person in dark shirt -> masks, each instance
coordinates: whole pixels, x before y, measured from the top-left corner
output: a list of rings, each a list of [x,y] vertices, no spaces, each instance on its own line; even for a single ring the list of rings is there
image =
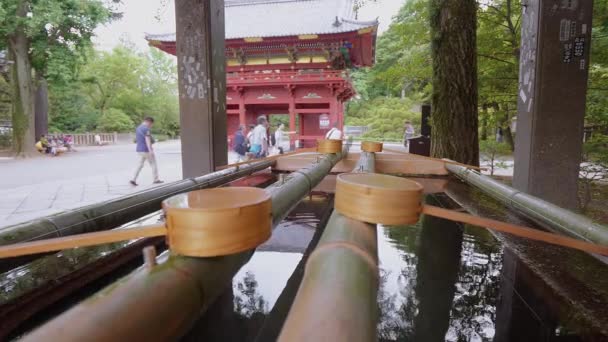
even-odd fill
[[[152,138],[150,130],[154,123],[154,119],[151,117],[146,117],[142,123],[136,128],[136,151],[139,156],[139,161],[133,178],[130,182],[134,187],[138,185],[136,181],[138,176],[146,161],[151,165],[154,180],[154,184],[164,183],[159,178],[157,165],[153,148],[154,139]]]
[[[238,157],[238,158],[237,162],[244,161],[245,161],[246,157],[247,147],[247,141],[243,131],[244,131],[244,125],[240,125],[234,135],[234,144],[233,148],[236,153],[237,153]]]

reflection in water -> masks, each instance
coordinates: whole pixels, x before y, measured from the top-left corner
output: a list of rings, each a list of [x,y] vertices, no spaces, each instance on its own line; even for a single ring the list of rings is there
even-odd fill
[[[257,313],[264,314],[268,313],[268,304],[264,297],[258,293],[258,283],[255,278],[254,274],[250,272],[246,272],[246,274],[242,281],[237,282],[236,286],[233,285],[238,294],[235,294],[234,300],[235,312],[245,317],[249,318]]]
[[[445,220],[432,217],[423,217],[417,225],[405,227],[380,227],[379,232],[380,258],[382,265],[381,283],[378,300],[381,314],[378,327],[380,341],[491,341],[493,337],[499,278],[502,263],[500,246],[487,231],[475,227],[465,226]],[[393,256],[397,250],[399,258]]]
[[[414,341],[443,341],[450,322],[450,311],[456,288],[456,282],[458,274],[462,244],[462,231],[459,224],[439,218],[424,216],[422,220],[422,228],[420,232],[420,240],[418,249],[417,278],[415,289],[418,306],[418,312],[414,321]]]
[[[402,227],[378,227],[378,248],[381,270],[378,297],[379,314],[378,339],[384,341],[545,341],[561,340],[576,341],[582,340],[557,318],[557,311],[569,308],[546,305],[547,298],[555,296],[547,291],[539,291],[543,298],[534,298],[531,294],[537,285],[515,256],[503,251],[502,245],[486,230],[431,217],[423,217],[417,225]],[[292,277],[292,273],[303,274],[302,251],[309,242],[330,202],[326,199],[305,200],[292,215],[292,221],[283,222],[275,233],[280,238],[259,249],[227,286],[225,292],[209,309],[182,340],[187,341],[275,341],[299,284],[299,277]],[[89,250],[89,254],[81,255],[78,249],[48,257],[46,262],[39,265],[35,263],[0,276],[0,303],[5,303],[30,289],[47,284],[71,269],[71,264],[82,264],[111,252],[116,246],[107,245]],[[434,195],[428,199],[439,198],[443,202],[443,195]],[[604,341],[601,337],[590,340]]]

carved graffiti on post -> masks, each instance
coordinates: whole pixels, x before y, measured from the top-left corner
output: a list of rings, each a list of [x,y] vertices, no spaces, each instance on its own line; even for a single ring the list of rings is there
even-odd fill
[[[527,0],[522,5],[522,40],[518,102],[517,134],[515,144],[515,165],[513,185],[518,189],[568,208],[575,208],[582,143],[588,70],[589,47],[591,41],[592,1],[564,0]]]
[[[190,36],[184,37],[183,47],[184,51],[180,65],[181,81],[180,87],[182,87],[181,97],[192,99],[206,99],[208,90],[208,79],[203,65],[206,63],[202,44],[204,40],[204,34],[198,29]]]
[[[523,9],[522,28],[522,37],[526,37],[526,39],[522,39],[521,44],[519,81],[520,85],[519,98],[519,113],[527,113],[531,112],[534,99],[533,96],[533,89],[535,82],[536,60],[538,20],[538,10],[534,3],[531,3]]]

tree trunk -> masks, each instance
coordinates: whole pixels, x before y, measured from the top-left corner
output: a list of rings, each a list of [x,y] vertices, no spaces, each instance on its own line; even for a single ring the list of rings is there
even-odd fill
[[[510,151],[513,152],[514,150],[514,140],[513,135],[511,129],[511,117],[510,112],[509,105],[507,102],[505,105],[505,117],[504,121],[502,125],[503,134],[505,142],[509,145]]]
[[[487,104],[483,104],[482,107],[483,115],[481,116],[480,125],[481,125],[480,130],[481,130],[480,135],[480,139],[485,141],[486,139],[487,141],[488,133],[488,115],[489,115],[488,111]]]
[[[37,73],[36,81],[37,87],[36,86],[35,103],[35,139],[37,139],[42,135],[48,135],[48,120],[49,110],[48,89],[48,85],[46,80],[42,76]]]
[[[477,5],[474,0],[430,0],[431,49],[433,61],[432,122],[432,156],[452,159],[456,161],[473,165],[479,165],[478,125],[478,110],[477,106],[478,98],[477,74],[476,37],[476,15]]]
[[[34,84],[32,76],[32,69],[29,57],[29,51],[30,43],[24,31],[24,27],[20,27],[16,31],[8,40],[10,52],[14,61],[13,72],[13,83],[15,87],[15,97],[12,121],[13,121],[14,150],[17,157],[25,157],[31,155],[35,152],[35,146],[36,139],[34,131],[35,127],[34,108]],[[27,1],[21,1],[17,10],[17,16],[25,18],[28,10]]]

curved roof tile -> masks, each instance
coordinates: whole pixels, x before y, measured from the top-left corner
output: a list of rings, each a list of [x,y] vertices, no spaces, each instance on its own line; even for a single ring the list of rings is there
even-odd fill
[[[226,30],[226,39],[233,39],[255,37],[275,37],[311,34],[327,34],[349,32],[378,25],[378,21],[358,21],[355,17],[353,0],[226,0],[225,6]],[[168,34],[147,34],[146,39],[150,40],[170,42],[175,41],[175,33]]]

